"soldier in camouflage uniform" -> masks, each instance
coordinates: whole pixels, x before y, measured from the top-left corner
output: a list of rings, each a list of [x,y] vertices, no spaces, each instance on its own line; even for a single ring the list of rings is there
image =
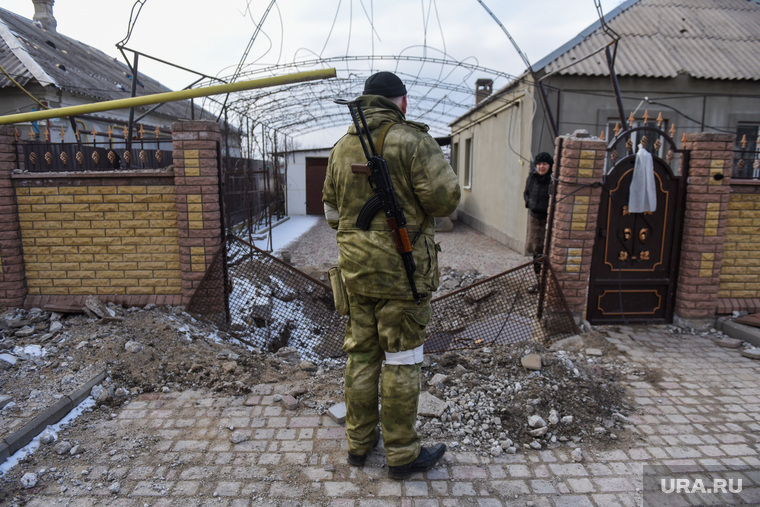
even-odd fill
[[[457,178],[426,125],[406,120],[406,88],[394,73],[380,72],[367,78],[361,101],[378,154],[386,160],[395,192],[405,215],[410,238],[417,238],[412,252],[416,265],[415,280],[418,291],[428,295],[418,304],[413,298],[402,260],[383,212],[376,213],[367,232],[356,226],[357,215],[373,193],[366,176],[352,173],[350,164],[367,162],[354,126],[335,145],[330,155],[323,192],[325,214],[330,226],[338,231],[339,263],[349,303],[349,317],[343,347],[348,356],[345,375],[346,429],[350,464],[361,466],[379,438],[378,387],[383,359],[381,387],[382,433],[391,478],[403,479],[415,472],[433,468],[447,449],[443,443],[430,448],[421,446],[416,425],[425,329],[430,317],[429,295],[438,287],[437,245],[434,240],[434,217],[452,214],[459,203],[460,189]]]

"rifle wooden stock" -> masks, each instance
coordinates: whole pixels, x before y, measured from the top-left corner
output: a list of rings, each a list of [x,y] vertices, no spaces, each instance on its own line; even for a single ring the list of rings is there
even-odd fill
[[[367,163],[353,163],[351,166],[352,173],[357,174],[364,174],[368,176],[371,176],[371,171]]]

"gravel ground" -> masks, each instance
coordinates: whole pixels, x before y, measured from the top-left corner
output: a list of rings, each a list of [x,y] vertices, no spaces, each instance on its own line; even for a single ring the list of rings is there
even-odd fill
[[[438,261],[442,272],[448,268],[460,272],[476,272],[481,277],[489,277],[510,269],[530,261],[530,257],[514,251],[479,232],[455,220],[451,232],[436,232],[436,239],[441,245]],[[274,256],[283,257],[283,251],[287,251],[293,265],[309,274],[317,274],[316,278],[320,279],[329,267],[337,264],[338,248],[335,238],[336,232],[328,226],[326,221],[321,217],[316,224],[296,240],[283,248],[274,252]]]

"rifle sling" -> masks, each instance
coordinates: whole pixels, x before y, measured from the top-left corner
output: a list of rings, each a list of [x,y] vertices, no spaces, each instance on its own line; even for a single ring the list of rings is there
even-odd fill
[[[384,140],[388,132],[397,122],[390,122],[382,128],[378,134],[377,140],[375,144],[378,155],[382,157],[383,155]],[[429,221],[429,216],[426,216],[422,223],[421,227],[411,242],[413,247],[416,242],[422,233],[426,228]]]

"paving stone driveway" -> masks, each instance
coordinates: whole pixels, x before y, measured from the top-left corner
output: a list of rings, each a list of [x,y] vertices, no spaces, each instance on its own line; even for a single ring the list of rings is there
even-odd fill
[[[321,505],[361,507],[396,505],[413,507],[474,505],[483,507],[517,505],[550,506],[642,506],[642,470],[645,465],[718,465],[759,469],[758,443],[760,439],[760,362],[742,357],[738,350],[722,348],[703,336],[669,334],[667,327],[641,326],[610,332],[610,340],[627,352],[632,362],[661,371],[661,379],[654,384],[633,380],[627,382],[641,410],[630,418],[642,436],[638,446],[606,452],[586,452],[583,463],[572,462],[568,447],[490,458],[467,452],[448,452],[443,465],[402,483],[388,479],[381,454],[372,454],[363,470],[347,466],[343,427],[304,408],[290,413],[273,400],[273,385],[257,386],[257,393],[246,397],[231,397],[196,391],[144,395],[119,410],[117,419],[94,427],[90,446],[99,447],[116,433],[153,442],[148,453],[135,449],[132,457],[105,452],[88,477],[119,477],[120,494],[109,493],[107,484],[92,489],[70,488],[64,493],[56,483],[39,493],[30,505],[61,505],[186,506]],[[675,506],[707,501],[760,504],[758,485],[745,482],[742,492],[720,497],[692,494],[686,504],[673,497]],[[232,443],[230,426],[244,441]]]

